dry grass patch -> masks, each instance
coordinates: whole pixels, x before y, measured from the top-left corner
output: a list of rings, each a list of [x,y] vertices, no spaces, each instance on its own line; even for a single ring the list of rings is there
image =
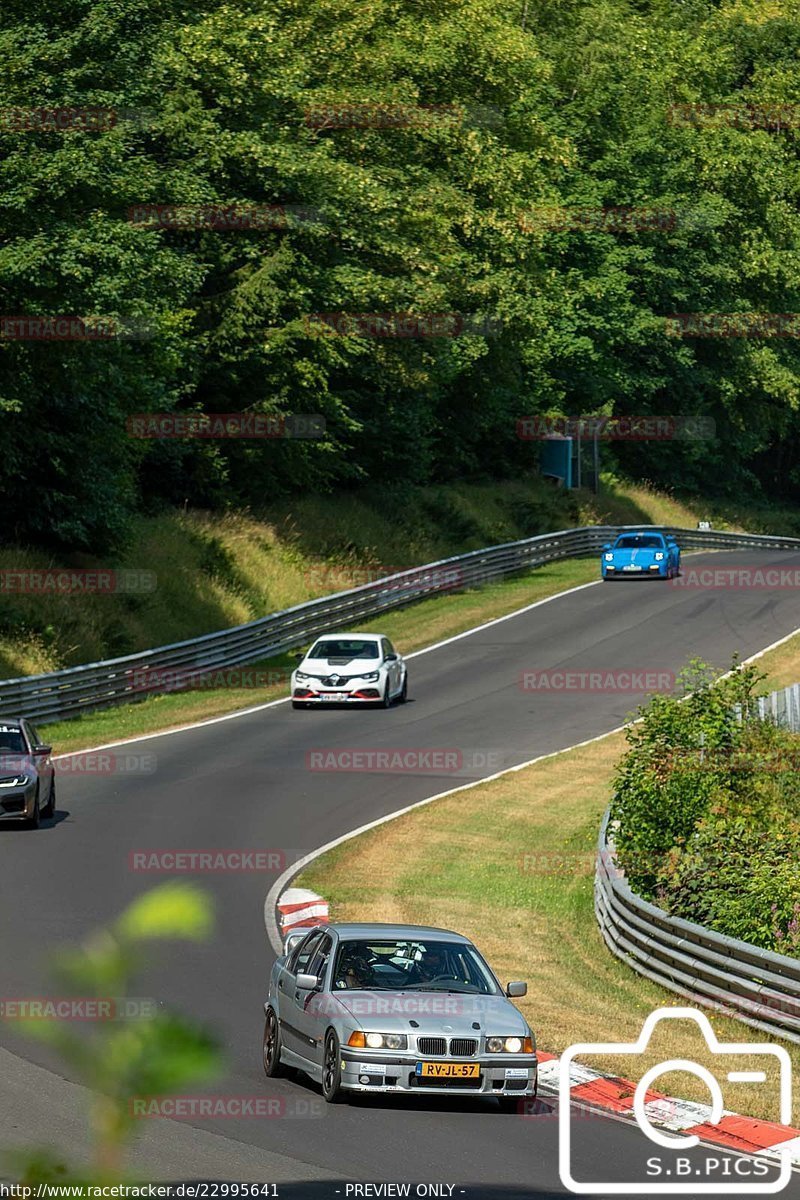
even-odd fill
[[[330,900],[332,919],[405,921],[457,929],[473,939],[503,979],[527,978],[530,993],[520,1004],[544,1049],[560,1053],[573,1042],[635,1042],[646,1017],[657,1007],[684,1003],[681,999],[643,979],[610,954],[602,940],[593,913],[593,860],[600,819],[609,799],[614,765],[624,749],[624,735],[615,733],[598,742],[545,759],[538,764],[444,798],[375,829],[321,857],[300,875],[299,885],[312,887]],[[675,1056],[701,1062],[714,1069],[714,1059],[702,1049],[692,1023],[669,1024],[637,1067],[620,1059],[599,1064],[601,1068],[639,1077],[646,1067]],[[777,1120],[776,1090],[728,1084],[723,1094],[729,1109]],[[768,1041],[750,1028],[728,1018],[710,1017],[720,1041]],[[658,1089],[706,1102],[706,1090],[693,1076],[662,1080]],[[758,1069],[760,1061],[753,1059],[738,1069]],[[800,1048],[791,1049],[796,1067],[800,1066]]]

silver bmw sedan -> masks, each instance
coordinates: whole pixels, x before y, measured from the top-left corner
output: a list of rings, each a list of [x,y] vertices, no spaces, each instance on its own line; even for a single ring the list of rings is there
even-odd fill
[[[301,938],[295,933],[289,949],[274,963],[265,1010],[263,1058],[266,1075],[277,1076],[287,1067],[298,1068],[320,1084],[325,1099],[332,1103],[348,1092],[460,1094],[496,1098],[502,1108],[516,1111],[521,1097],[536,1097],[537,1061],[534,1036],[524,1017],[508,998],[526,995],[527,984],[512,981],[504,988],[472,943],[463,935],[436,928],[382,924],[334,924],[315,926]]]

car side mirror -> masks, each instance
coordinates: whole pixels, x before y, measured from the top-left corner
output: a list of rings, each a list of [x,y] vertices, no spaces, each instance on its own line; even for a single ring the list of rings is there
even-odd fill
[[[302,651],[295,651],[291,656],[294,661],[299,663],[304,659],[305,655]]]
[[[393,661],[397,661],[398,657],[397,653],[390,653],[385,656],[385,661],[389,662]]]
[[[510,998],[517,998],[525,996],[527,993],[527,983],[523,981],[512,981],[507,984],[506,989],[506,995]]]
[[[612,547],[611,543],[607,543],[602,546],[603,551],[607,551],[611,550]]]
[[[52,745],[41,745],[33,748],[33,755],[37,757],[50,755],[52,751]]]
[[[300,972],[296,977],[296,985],[298,989],[308,991],[317,990],[320,986],[320,982],[317,976]]]

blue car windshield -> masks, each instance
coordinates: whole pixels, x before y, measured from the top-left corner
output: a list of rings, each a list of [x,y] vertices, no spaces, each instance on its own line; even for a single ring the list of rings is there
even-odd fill
[[[664,544],[663,539],[657,535],[623,535],[618,538],[614,547],[616,549],[636,549],[640,548],[657,549],[664,549]]]
[[[441,991],[488,995],[497,994],[497,988],[488,968],[472,946],[462,943],[453,943],[441,940],[368,939],[343,941],[339,949],[333,975],[333,990]]]

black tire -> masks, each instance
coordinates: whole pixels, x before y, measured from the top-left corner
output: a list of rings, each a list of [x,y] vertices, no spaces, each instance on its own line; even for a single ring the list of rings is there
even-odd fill
[[[33,815],[25,822],[27,829],[37,829],[40,827],[41,815],[41,811],[39,805],[39,787],[37,786],[35,797]]]
[[[297,710],[306,709],[307,705],[302,702],[292,701],[292,709]]]
[[[387,678],[384,694],[379,704],[379,706],[385,709],[389,709],[392,704],[389,681]]]
[[[404,703],[407,701],[408,685],[408,675],[406,671],[403,679],[403,683],[399,698],[399,703]]]
[[[277,1018],[273,1009],[269,1007],[266,1014],[263,1043],[263,1062],[265,1073],[269,1078],[280,1077],[286,1073],[280,1058],[281,1045],[280,1030]]]
[[[339,1039],[335,1032],[331,1029],[326,1033],[323,1059],[321,1084],[323,1097],[327,1103],[339,1103],[343,1097],[341,1086],[341,1061]]]
[[[49,819],[55,816],[56,808],[56,789],[55,780],[53,777],[48,804],[41,814]]]

